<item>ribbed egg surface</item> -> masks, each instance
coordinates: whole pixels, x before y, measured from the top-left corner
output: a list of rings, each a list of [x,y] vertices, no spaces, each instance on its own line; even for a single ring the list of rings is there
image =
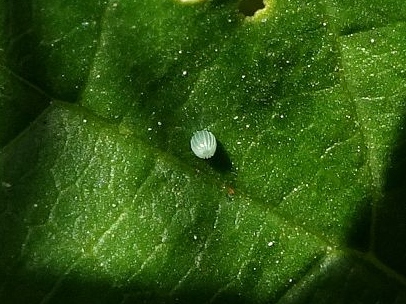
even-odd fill
[[[207,159],[212,157],[215,153],[217,146],[216,140],[214,135],[209,131],[205,130],[201,130],[194,133],[193,137],[192,137],[190,142],[191,148],[195,155],[200,158]]]

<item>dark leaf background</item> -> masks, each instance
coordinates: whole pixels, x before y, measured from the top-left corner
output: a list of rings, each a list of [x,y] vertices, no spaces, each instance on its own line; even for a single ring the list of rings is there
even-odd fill
[[[0,0],[0,245],[0,303],[406,303],[406,128],[406,6],[403,0],[327,0],[323,1],[275,0],[258,1],[216,0],[126,0],[110,1],[88,0]],[[214,157],[207,161],[194,157],[188,142],[195,131],[206,128],[216,135],[219,147]]]

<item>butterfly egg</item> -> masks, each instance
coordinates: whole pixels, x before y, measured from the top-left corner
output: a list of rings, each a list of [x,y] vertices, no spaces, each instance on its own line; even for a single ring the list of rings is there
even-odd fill
[[[217,143],[214,135],[210,132],[206,130],[202,130],[194,133],[193,137],[192,137],[190,142],[191,148],[194,153],[197,157],[207,159],[213,156],[215,153],[217,147]]]

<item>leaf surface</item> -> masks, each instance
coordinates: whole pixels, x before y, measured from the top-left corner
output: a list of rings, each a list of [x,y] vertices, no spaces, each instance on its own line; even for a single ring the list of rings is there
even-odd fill
[[[89,1],[48,2],[36,0],[0,3],[2,22],[9,25],[0,32],[0,104],[1,108],[0,139],[3,147],[0,151],[0,234],[3,246],[0,255],[1,303],[141,303],[402,303],[406,301],[405,149],[406,53],[406,9],[401,1],[372,2],[328,1],[269,1],[253,16],[244,16],[238,1],[208,1],[192,2],[165,0],[101,2]],[[208,128],[219,140],[216,155],[207,161],[196,158],[188,145],[194,131]],[[25,13],[23,22],[16,21]]]

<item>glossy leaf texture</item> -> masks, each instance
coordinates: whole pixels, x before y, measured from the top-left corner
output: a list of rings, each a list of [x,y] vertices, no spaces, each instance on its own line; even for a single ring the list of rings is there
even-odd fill
[[[0,303],[406,303],[406,164],[405,160],[406,64],[406,8],[402,1],[266,1],[247,8],[247,2],[227,0],[180,1],[176,0],[66,1],[0,1],[0,19],[5,26],[0,30],[0,180]],[[208,128],[218,139],[216,155],[208,160],[196,158],[190,148],[190,139],[195,131]]]

